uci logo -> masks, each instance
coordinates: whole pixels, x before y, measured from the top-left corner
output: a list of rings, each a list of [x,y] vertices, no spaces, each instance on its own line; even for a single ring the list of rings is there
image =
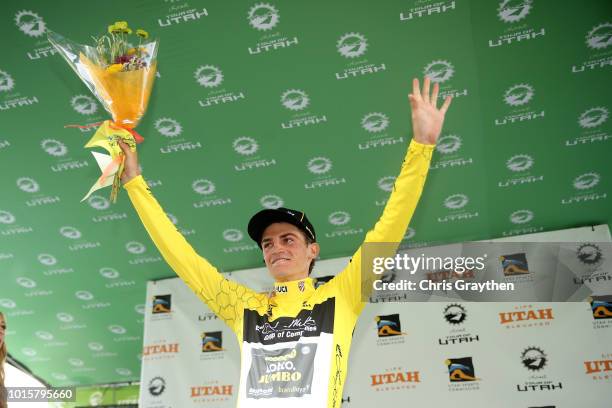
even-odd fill
[[[288,290],[287,286],[283,285],[284,286],[277,286],[275,290],[276,292],[283,293],[287,293],[288,291]]]

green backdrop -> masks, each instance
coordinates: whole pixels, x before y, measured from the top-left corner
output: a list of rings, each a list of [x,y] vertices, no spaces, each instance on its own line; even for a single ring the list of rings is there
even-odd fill
[[[144,175],[162,205],[195,248],[225,272],[263,265],[257,246],[248,239],[245,226],[251,214],[264,207],[286,206],[305,210],[316,227],[324,259],[350,255],[380,214],[411,137],[410,109],[407,100],[412,78],[428,75],[441,85],[442,93],[455,95],[433,162],[426,187],[406,238],[406,245],[423,245],[491,238],[610,222],[611,151],[612,5],[608,0],[553,2],[523,0],[481,1],[254,1],[164,0],[95,3],[80,1],[4,1],[0,6],[0,309],[7,313],[9,352],[53,385],[83,385],[139,380],[146,281],[173,275],[154,248],[122,190],[117,205],[108,204],[108,190],[102,190],[85,203],[78,203],[99,173],[91,153],[82,147],[93,133],[63,126],[94,123],[109,116],[46,40],[46,27],[79,42],[87,42],[115,20],[127,20],[132,27],[142,27],[160,39],[159,72],[148,111],[138,130],[146,139],[139,149]]]

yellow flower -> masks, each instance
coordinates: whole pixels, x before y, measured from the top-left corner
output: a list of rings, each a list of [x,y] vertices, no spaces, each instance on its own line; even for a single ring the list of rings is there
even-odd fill
[[[121,31],[125,34],[132,34],[132,30],[130,28],[126,28]]]
[[[137,50],[134,48],[130,48],[127,52],[128,55],[132,55],[136,53]]]
[[[128,28],[128,23],[125,21],[118,21],[114,24],[118,29],[122,29],[123,30]]]
[[[108,33],[111,33],[112,34],[116,29],[115,25],[109,25],[108,28]]]
[[[149,36],[148,32],[144,30],[140,29],[137,29],[136,34],[144,39],[147,39]]]
[[[112,64],[106,68],[106,71],[109,73],[115,73],[120,72],[123,68],[123,64]]]

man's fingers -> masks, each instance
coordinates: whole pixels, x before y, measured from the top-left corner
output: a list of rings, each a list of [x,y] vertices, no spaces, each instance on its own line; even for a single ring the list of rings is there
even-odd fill
[[[433,89],[431,100],[431,104],[436,108],[439,91],[439,84],[437,83],[435,83]]]
[[[450,95],[446,97],[442,106],[440,110],[444,115],[451,103],[452,98]]]
[[[412,96],[417,99],[418,99],[421,97],[420,90],[420,86],[418,78],[414,78],[413,81],[413,89]]]
[[[429,102],[430,98],[430,94],[429,96],[430,90],[430,78],[426,76],[424,79],[422,97],[425,102]]]

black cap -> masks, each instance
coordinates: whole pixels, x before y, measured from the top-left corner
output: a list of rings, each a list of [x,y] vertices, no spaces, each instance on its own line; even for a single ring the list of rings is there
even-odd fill
[[[272,223],[281,222],[286,222],[295,226],[301,230],[314,241],[316,241],[316,234],[314,228],[306,216],[304,212],[281,207],[276,209],[264,209],[255,214],[250,220],[248,226],[248,232],[250,237],[261,247],[261,241],[264,230]]]

